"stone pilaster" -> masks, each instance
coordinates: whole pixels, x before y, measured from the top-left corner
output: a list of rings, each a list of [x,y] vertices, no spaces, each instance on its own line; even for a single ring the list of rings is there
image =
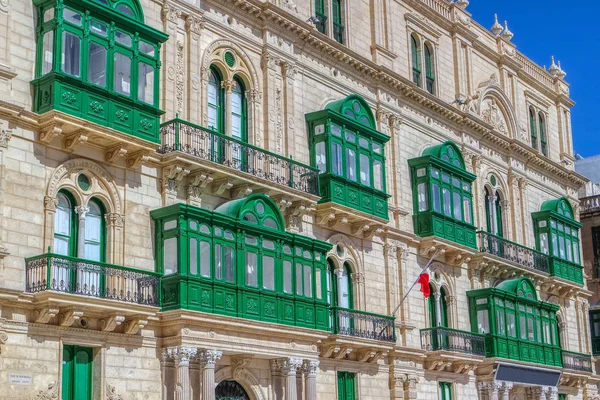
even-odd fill
[[[187,111],[184,115],[187,119],[198,124],[202,124],[201,105],[203,100],[201,94],[201,86],[200,77],[197,72],[201,70],[201,34],[204,28],[204,22],[202,18],[194,15],[188,15],[185,20],[185,29],[188,37],[187,44],[187,51],[189,55],[188,66],[188,82]]]
[[[215,400],[215,368],[216,362],[222,357],[222,351],[212,350],[199,350],[197,354],[197,358],[200,364],[201,369],[202,383],[201,391],[203,400]]]
[[[294,100],[295,98],[295,79],[297,72],[297,67],[293,64],[285,61],[282,65],[285,92],[283,97],[284,103],[284,114],[283,122],[285,129],[285,153],[280,153],[288,157],[294,155],[294,151],[298,148],[295,142],[296,135],[295,134],[294,118],[295,114]],[[300,136],[304,138],[304,134]]]
[[[166,111],[165,119],[175,118],[175,114],[182,110],[183,91],[184,87],[183,76],[184,56],[183,58],[184,42],[184,33],[180,31],[179,26],[183,12],[177,6],[170,2],[163,4],[162,17],[164,25],[164,32],[168,34],[170,38],[164,45],[162,49],[162,58],[164,63],[163,72],[163,81],[161,85],[161,109]]]
[[[265,88],[264,99],[265,101],[263,106],[265,111],[264,132],[264,144],[256,143],[255,144],[278,154],[282,154],[283,146],[283,79],[281,75],[281,65],[282,61],[279,57],[265,49],[262,56],[261,66],[263,71],[263,79]]]

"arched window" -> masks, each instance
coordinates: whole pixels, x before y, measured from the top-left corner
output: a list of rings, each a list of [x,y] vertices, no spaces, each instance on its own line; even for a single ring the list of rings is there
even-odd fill
[[[247,109],[245,93],[245,86],[241,79],[237,77],[234,80],[236,84],[232,90],[231,95],[231,108],[232,130],[231,135],[235,138],[244,142],[247,142]]]
[[[411,44],[412,66],[412,75],[413,81],[418,87],[422,87],[421,78],[421,68],[420,51],[418,43],[416,37],[413,35],[411,35]]]
[[[543,115],[541,112],[538,114],[539,126],[539,135],[540,139],[541,151],[544,156],[548,156],[547,141],[546,137],[545,120]]]
[[[222,81],[220,73],[215,68],[211,68],[209,73],[208,90],[208,127],[218,132],[223,133],[223,109],[224,95],[222,85],[221,86]]]
[[[492,194],[491,190],[486,187],[485,190],[485,203],[486,217],[487,231],[493,235],[495,235],[499,237],[503,237],[503,220],[502,211],[501,200],[499,192]]]
[[[447,299],[446,301],[447,293],[446,288],[440,287],[439,291],[435,289],[434,285],[430,284],[430,291],[431,295],[429,296],[428,301],[430,320],[430,325],[432,328],[437,327],[441,327],[448,328],[448,318]]]
[[[243,387],[236,381],[227,380],[219,383],[215,390],[215,400],[248,400],[250,399]]]
[[[531,143],[532,148],[533,148],[537,150],[537,143],[536,122],[535,114],[534,109],[530,107],[529,112],[530,127]]]
[[[435,88],[434,61],[433,56],[433,52],[431,48],[431,43],[426,43],[424,47],[425,60],[426,78],[426,88],[429,93],[434,94]]]
[[[54,246],[53,253],[66,256],[76,256],[77,240],[77,224],[76,226],[77,217],[74,210],[74,206],[75,206],[73,197],[67,191],[60,191],[57,196],[58,206],[57,204],[54,220]]]
[[[104,261],[105,257],[104,256],[104,213],[102,204],[96,199],[91,199],[88,204],[89,211],[86,213],[85,222],[84,258],[87,260],[96,261]]]

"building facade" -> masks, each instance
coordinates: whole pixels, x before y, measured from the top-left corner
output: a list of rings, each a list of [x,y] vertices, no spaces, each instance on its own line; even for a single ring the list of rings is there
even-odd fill
[[[509,29],[496,21],[489,31],[471,19],[466,0],[347,1],[341,0],[80,0],[0,1],[0,277],[0,398],[13,399],[368,399],[598,399],[588,316],[591,292],[587,289],[581,259],[578,190],[587,180],[574,171],[569,90],[559,63],[546,71],[515,49]],[[411,289],[428,262],[430,297]]]

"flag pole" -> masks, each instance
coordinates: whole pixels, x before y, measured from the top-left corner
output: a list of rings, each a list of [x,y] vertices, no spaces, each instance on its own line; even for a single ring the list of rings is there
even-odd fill
[[[439,251],[440,250],[436,250],[433,255],[417,277],[417,278],[404,296],[401,300],[397,307],[394,310],[390,316],[394,316],[401,306],[412,290],[416,284],[417,284],[420,277],[429,267],[437,255]]]

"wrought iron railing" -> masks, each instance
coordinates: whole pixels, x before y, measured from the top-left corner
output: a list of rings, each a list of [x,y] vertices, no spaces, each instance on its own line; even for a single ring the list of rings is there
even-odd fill
[[[600,210],[600,195],[595,195],[593,196],[585,197],[580,200],[580,214],[582,214],[592,212],[599,212]]]
[[[549,270],[549,265],[548,256],[538,251],[521,245],[484,231],[479,231],[478,234],[480,247],[479,251],[487,253],[538,271],[547,273]]]
[[[319,195],[318,169],[268,151],[209,129],[176,118],[163,124],[161,128],[161,146],[158,152],[164,154],[178,151],[189,154],[199,159],[206,160],[285,186],[314,195]]]
[[[485,355],[485,343],[484,336],[480,334],[468,332],[442,327],[421,329],[421,348],[428,351],[436,351],[441,350],[483,356]]]
[[[563,350],[562,353],[562,358],[563,368],[573,370],[587,372],[592,372],[592,362],[591,355],[572,352]]]
[[[26,259],[26,292],[35,293],[49,290],[93,297],[103,298],[146,305],[159,306],[159,293],[160,275],[152,272],[137,270],[115,265],[69,257],[51,253],[48,253]]]
[[[394,317],[390,316],[386,316],[360,311],[337,307],[331,307],[332,321],[332,333],[342,335],[376,340],[390,342],[395,342]]]

